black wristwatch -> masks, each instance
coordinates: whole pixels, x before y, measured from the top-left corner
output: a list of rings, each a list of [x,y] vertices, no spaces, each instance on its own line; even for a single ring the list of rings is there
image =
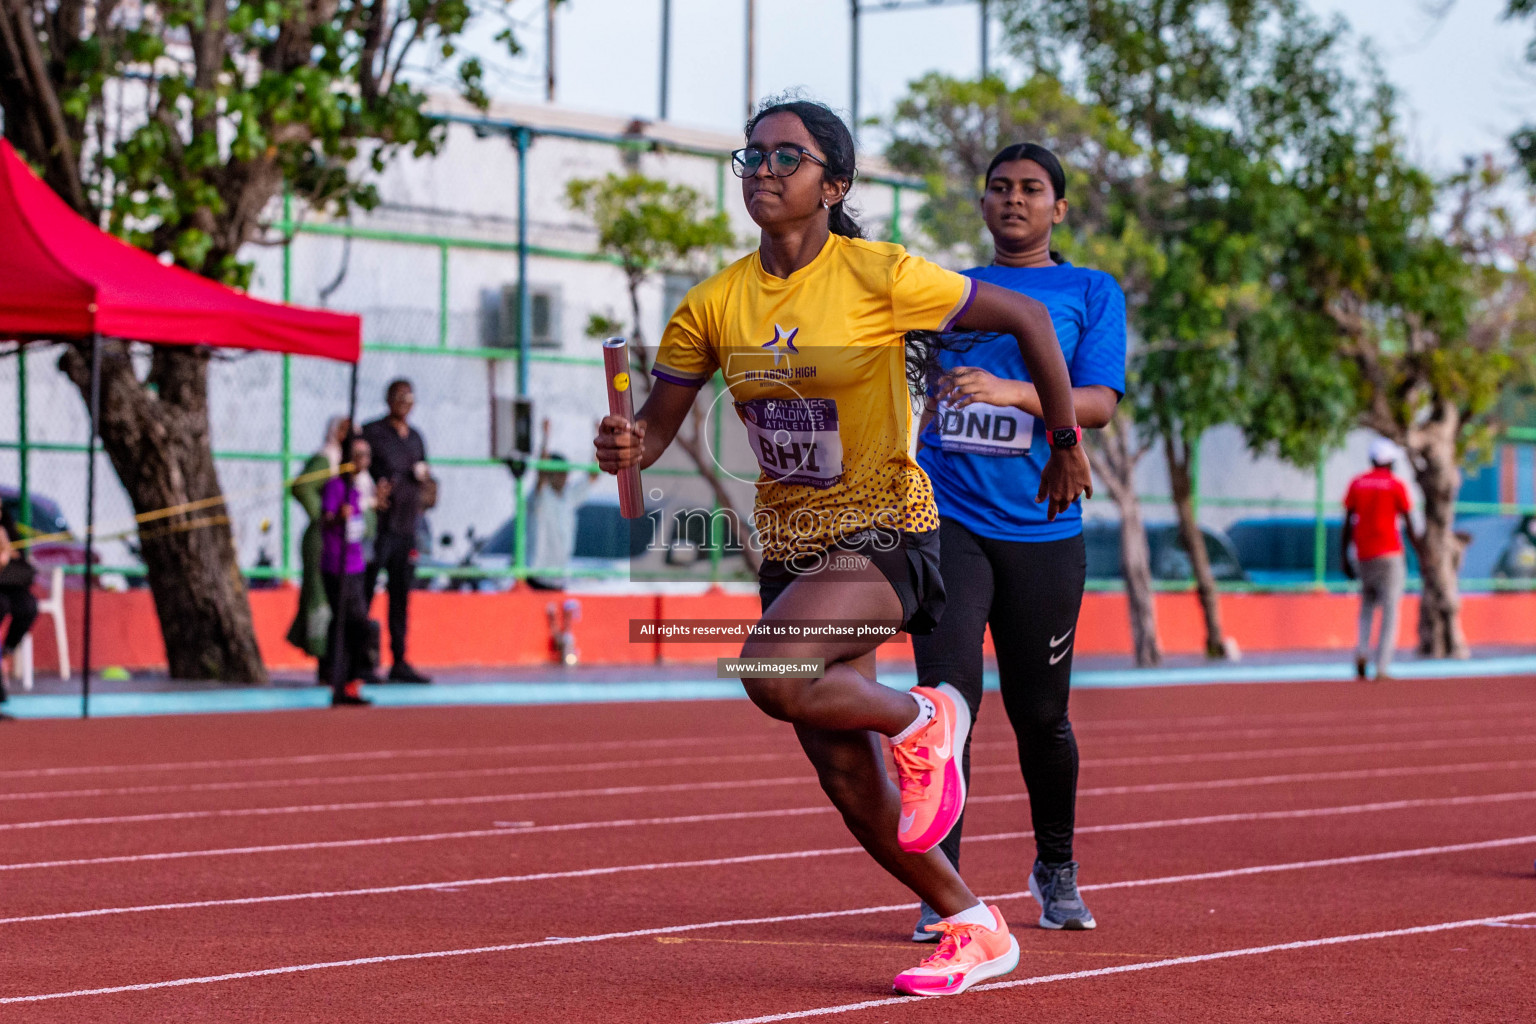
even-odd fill
[[[1055,428],[1048,431],[1049,444],[1052,449],[1064,449],[1078,446],[1081,440],[1081,426],[1074,425],[1070,427]]]

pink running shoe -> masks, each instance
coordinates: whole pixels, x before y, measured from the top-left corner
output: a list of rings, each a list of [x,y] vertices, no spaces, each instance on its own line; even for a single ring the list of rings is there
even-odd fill
[[[1017,967],[1020,955],[1017,941],[1012,937],[1000,912],[995,906],[988,906],[995,921],[995,929],[975,924],[957,924],[943,921],[927,926],[928,930],[941,933],[940,945],[916,967],[898,974],[893,982],[894,991],[917,996],[956,996],[978,982],[1008,974]]]
[[[913,692],[920,692],[933,702],[937,713],[928,725],[892,748],[897,768],[901,792],[901,813],[898,832],[899,845],[906,852],[924,853],[936,846],[955,825],[963,811],[966,795],[961,759],[971,722],[969,708],[961,694],[951,684],[941,683],[936,688],[916,687]]]

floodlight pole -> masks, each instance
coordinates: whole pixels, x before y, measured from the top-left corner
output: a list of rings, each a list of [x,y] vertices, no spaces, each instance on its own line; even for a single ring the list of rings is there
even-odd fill
[[[989,59],[989,0],[979,0],[980,14],[980,69],[982,78],[987,78],[990,72]]]
[[[559,0],[547,0],[546,11],[546,102],[553,104],[555,97],[556,70],[555,63],[556,26],[556,7]]]
[[[89,435],[87,447],[87,498],[85,548],[85,583],[83,616],[82,683],[81,718],[89,718],[90,685],[92,665],[93,601],[94,579],[94,555],[95,471],[96,441],[98,432],[100,407],[101,341],[98,332],[91,335],[91,357],[89,395]]]
[[[660,67],[659,120],[664,122],[668,119],[669,109],[669,87],[671,0],[661,0]]]
[[[755,73],[755,0],[745,0],[745,98],[746,118],[750,119],[754,112],[756,100]]]
[[[859,94],[860,72],[860,9],[859,0],[850,0],[851,20],[850,47],[851,52],[850,69],[850,130],[856,143],[859,135]]]

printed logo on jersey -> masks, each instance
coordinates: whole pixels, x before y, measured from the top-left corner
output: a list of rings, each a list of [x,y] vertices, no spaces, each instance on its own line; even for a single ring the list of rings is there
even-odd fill
[[[940,404],[934,423],[940,435],[940,446],[945,452],[993,456],[1016,456],[1029,454],[1034,429],[1035,417],[1014,407],[1000,407],[978,402],[973,402],[963,408],[954,408],[945,403]]]
[[[842,479],[843,457],[836,401],[824,398],[796,398],[792,399],[756,399],[736,404],[747,430],[752,449],[765,475],[780,483],[811,486],[822,489],[833,487]]]
[[[774,323],[774,338],[761,346],[763,349],[772,351],[774,358],[774,365],[778,366],[781,358],[786,358],[792,354],[799,354],[793,342],[799,331],[798,327],[786,331],[781,325]]]

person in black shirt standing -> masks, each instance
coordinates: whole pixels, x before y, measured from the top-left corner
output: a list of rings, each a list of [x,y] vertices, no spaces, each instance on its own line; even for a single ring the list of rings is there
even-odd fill
[[[415,401],[411,381],[395,379],[386,387],[387,416],[365,425],[362,432],[372,449],[371,475],[389,496],[388,506],[379,512],[374,550],[365,570],[364,594],[373,595],[381,570],[388,574],[389,611],[388,616],[392,665],[387,678],[394,682],[427,683],[431,679],[415,670],[406,659],[406,640],[409,597],[415,574],[417,528],[422,511],[435,502],[435,482],[429,474],[423,436],[406,421]]]

